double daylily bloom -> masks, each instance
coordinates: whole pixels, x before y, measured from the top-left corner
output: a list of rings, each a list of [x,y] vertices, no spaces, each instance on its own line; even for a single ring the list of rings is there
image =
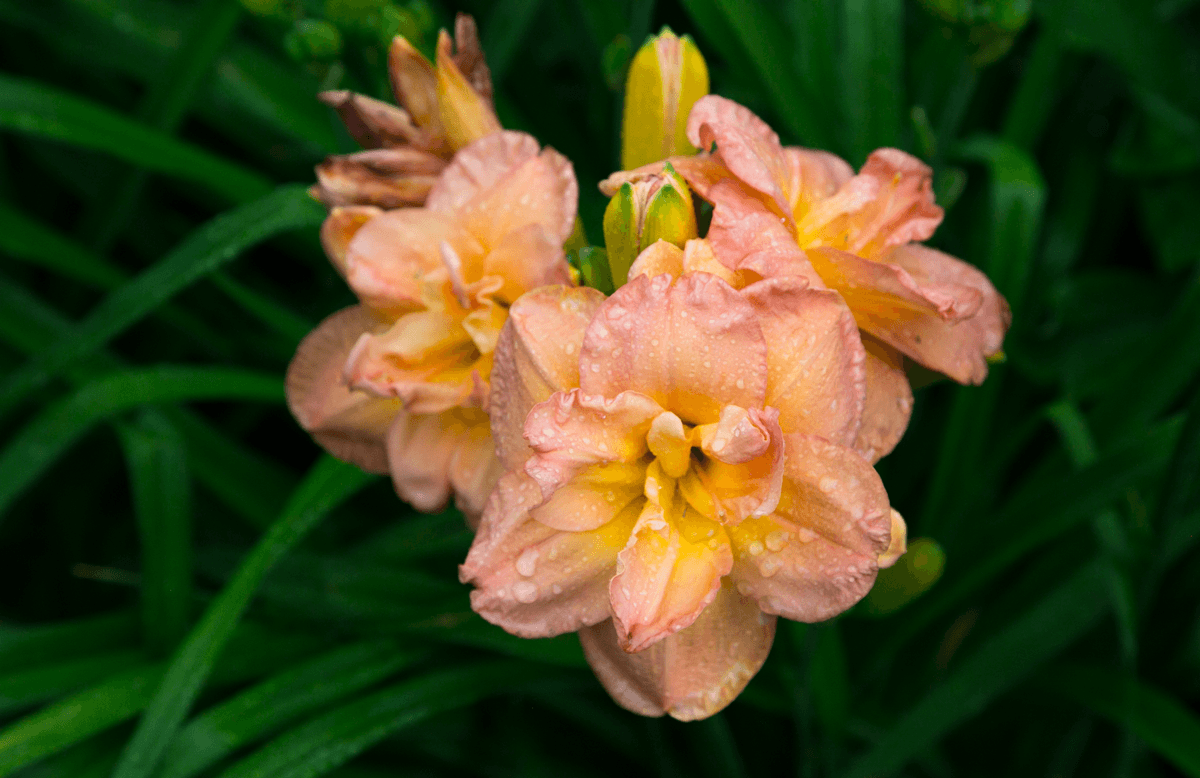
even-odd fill
[[[548,284],[571,282],[562,247],[573,228],[578,191],[570,162],[524,133],[504,131],[483,137],[458,153],[430,190],[425,207],[383,211],[370,205],[334,208],[321,230],[327,254],[361,302],[332,316],[303,341],[286,377],[289,404],[298,421],[329,451],[372,472],[390,472],[399,494],[421,510],[438,509],[453,492],[467,515],[478,515],[498,473],[487,420],[493,353],[510,304],[528,290]]]
[[[860,430],[865,392],[864,353],[852,316],[836,293],[808,288],[799,278],[768,279],[737,290],[719,275],[703,241],[691,241],[684,252],[663,242],[642,253],[627,284],[607,299],[590,289],[546,288],[518,300],[497,346],[491,426],[506,472],[493,495],[460,576],[476,585],[471,604],[485,618],[520,636],[539,637],[579,630],[589,661],[612,696],[635,712],[691,719],[712,715],[736,696],[768,656],[777,615],[807,621],[823,620],[848,608],[869,590],[879,566],[891,563],[903,550],[904,528],[872,466],[852,449]]]

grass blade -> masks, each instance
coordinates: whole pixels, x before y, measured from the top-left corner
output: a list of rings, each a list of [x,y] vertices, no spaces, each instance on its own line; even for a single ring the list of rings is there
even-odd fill
[[[893,774],[960,724],[982,711],[992,700],[1012,687],[1041,664],[1051,659],[1096,625],[1104,613],[1105,593],[1103,575],[1096,565],[1087,565],[1005,629],[988,640],[983,646],[905,713],[868,752],[851,765],[845,778],[863,778]]]
[[[130,476],[134,506],[139,528],[141,548],[141,592],[144,638],[148,648],[156,657],[168,654],[186,632],[192,595],[191,532],[191,508],[190,479],[184,444],[177,431],[159,414],[144,414],[136,423],[121,425],[118,430]]]
[[[426,655],[425,651],[401,649],[391,641],[376,641],[342,647],[268,679],[196,717],[181,730],[166,754],[161,778],[190,778],[238,749],[275,731],[300,716],[331,705],[413,664]]]
[[[1073,699],[1100,715],[1129,729],[1188,776],[1200,778],[1200,719],[1177,699],[1134,678],[1123,676],[1107,668],[1078,665],[1057,666],[1042,680],[1046,686]]]
[[[283,186],[257,201],[217,217],[192,234],[162,260],[113,292],[84,319],[29,364],[9,377],[0,387],[0,413],[47,383],[50,378],[68,365],[94,352],[184,288],[233,259],[247,249],[281,232],[318,225],[324,217],[324,210],[299,186]]]
[[[562,676],[546,674],[544,668],[507,662],[485,664],[425,674],[416,679],[405,681],[345,705],[277,738],[265,747],[220,774],[224,778],[312,778],[329,772],[389,735],[438,713],[472,704],[481,698],[531,683],[552,683]]]
[[[175,655],[147,710],[114,771],[114,778],[146,778],[156,769],[255,592],[266,573],[330,511],[375,478],[352,466],[325,455],[310,471],[279,518],[249,554],[236,574],[213,602]]]
[[[93,650],[90,656],[20,672],[0,678],[0,715],[7,715],[59,697],[78,688],[83,687],[144,662],[145,656],[139,651],[126,649],[112,652],[100,652]]]
[[[841,58],[843,87],[841,105],[851,138],[850,149],[852,163],[861,163],[872,150],[881,146],[899,146],[904,109],[904,76],[903,53],[904,5],[902,0],[842,0],[844,44]]]
[[[231,202],[245,203],[270,191],[270,181],[222,158],[126,118],[108,108],[37,82],[0,75],[0,127],[108,153],[140,167],[204,186]]]
[[[15,627],[7,625],[0,627],[0,670],[6,673],[63,660],[85,657],[92,652],[132,647],[136,641],[138,621],[135,613],[122,611],[81,620],[30,627]]]
[[[158,367],[119,372],[96,379],[70,395],[46,408],[14,436],[0,453],[0,514],[63,453],[97,422],[142,405],[203,400],[241,400],[277,402],[283,399],[283,387],[279,376],[228,368]]]

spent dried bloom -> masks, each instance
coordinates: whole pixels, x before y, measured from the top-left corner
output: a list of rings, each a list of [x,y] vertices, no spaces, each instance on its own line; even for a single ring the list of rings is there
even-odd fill
[[[475,141],[457,154],[434,183],[425,206],[384,210],[371,206],[334,207],[322,228],[322,241],[329,258],[361,302],[330,317],[302,342],[286,376],[289,406],[302,426],[328,451],[371,472],[390,472],[399,494],[423,511],[439,508],[453,492],[468,516],[480,511],[498,472],[488,427],[489,382],[495,348],[510,305],[528,289],[571,281],[562,246],[573,228],[578,191],[572,167],[564,157],[523,133],[502,131]]]
[[[1011,319],[1007,304],[984,274],[970,264],[920,244],[931,236],[944,215],[933,199],[930,167],[896,148],[874,151],[857,176],[846,162],[827,152],[782,146],[775,132],[747,108],[712,94],[699,100],[690,114],[687,130],[691,142],[711,153],[669,160],[700,196],[714,204],[713,218],[707,237],[718,260],[746,280],[792,276],[803,278],[813,287],[838,290],[855,315],[867,353],[867,411],[874,437],[862,439],[860,449],[874,461],[892,450],[905,430],[913,402],[904,368],[904,356],[962,383],[981,384],[988,372],[987,358],[998,352]],[[623,184],[659,172],[662,162],[612,176],[601,187],[610,194]]]
[[[903,549],[904,528],[872,466],[852,448],[859,432],[865,394],[864,353],[853,318],[839,296],[792,277],[766,279],[737,290],[704,242],[693,240],[684,251],[662,240],[642,253],[627,283],[607,299],[592,289],[552,287],[532,291],[514,304],[497,346],[491,410],[492,431],[505,473],[488,503],[475,541],[460,573],[475,585],[471,605],[487,619],[518,635],[535,638],[579,630],[587,658],[603,684],[619,703],[637,713],[695,719],[711,715],[733,699],[763,664],[773,639],[776,615],[809,622],[826,619],[853,605],[869,590],[880,566],[892,563]]]
[[[473,18],[460,13],[456,18],[454,43],[444,30],[439,34],[435,67],[401,35],[393,39],[388,56],[389,75],[396,105],[344,90],[322,92],[319,99],[336,109],[350,134],[367,151],[329,157],[316,168],[318,182],[312,194],[328,206],[367,205],[389,208],[422,204],[438,176],[454,154],[472,142],[501,129],[492,105],[492,84]]]

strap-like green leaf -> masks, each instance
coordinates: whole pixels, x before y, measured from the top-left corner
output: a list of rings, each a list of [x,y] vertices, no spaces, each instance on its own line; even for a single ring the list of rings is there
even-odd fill
[[[152,773],[157,767],[263,578],[276,562],[300,541],[329,512],[375,478],[352,466],[325,455],[312,469],[298,488],[280,517],[248,555],[237,573],[213,602],[172,659],[168,670],[114,772],[114,778],[144,778]]]
[[[1182,703],[1167,693],[1107,668],[1082,665],[1067,665],[1054,668],[1040,680],[1048,687],[1072,698],[1099,714],[1129,729],[1188,776],[1200,778],[1200,719]]]
[[[149,404],[221,399],[277,402],[283,399],[282,382],[278,376],[228,368],[159,367],[114,373],[95,380],[44,410],[11,439],[0,453],[0,512],[4,511],[19,494],[39,477],[69,446],[98,422],[127,410]]]
[[[270,191],[270,182],[260,176],[224,159],[128,119],[112,110],[47,85],[23,79],[0,75],[0,127],[57,140],[108,153],[136,165],[205,186],[234,203],[247,202]]]
[[[1106,600],[1102,573],[1096,565],[1087,565],[999,633],[990,638],[975,654],[968,658],[941,683],[905,712],[902,716],[867,753],[853,763],[845,778],[892,775],[911,759],[933,745],[943,736],[981,711],[996,697],[1011,688],[1041,664],[1051,659],[1097,624],[1104,612]]]

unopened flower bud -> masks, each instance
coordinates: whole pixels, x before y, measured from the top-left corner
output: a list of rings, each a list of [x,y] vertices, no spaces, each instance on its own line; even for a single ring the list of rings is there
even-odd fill
[[[607,206],[603,223],[606,247],[613,285],[618,288],[626,282],[630,267],[640,252],[661,239],[682,249],[688,239],[697,238],[697,227],[691,194],[686,184],[668,162],[663,173],[651,175],[636,181],[623,184]]]
[[[696,45],[688,36],[679,37],[665,27],[659,35],[647,41],[632,59],[626,84],[622,136],[621,164],[623,169],[630,170],[674,155],[695,153],[695,149],[686,138],[686,125],[689,112],[696,101],[708,93],[709,82],[706,64]]]
[[[943,572],[945,561],[945,552],[937,542],[929,538],[919,538],[908,543],[907,552],[897,560],[893,566],[881,570],[874,586],[864,602],[864,608],[870,615],[883,615],[896,611],[925,592],[937,582]]]

